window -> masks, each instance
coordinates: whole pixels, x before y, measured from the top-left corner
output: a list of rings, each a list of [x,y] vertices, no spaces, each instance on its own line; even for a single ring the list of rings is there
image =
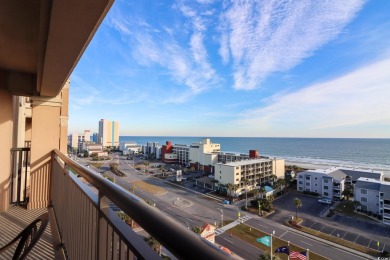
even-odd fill
[[[317,180],[317,177],[315,177],[315,180]]]
[[[311,176],[306,176],[306,180],[310,180]]]
[[[365,197],[361,197],[361,202],[367,202],[367,198]]]
[[[324,186],[324,189],[327,190],[328,190],[328,186]]]
[[[221,180],[221,175],[220,178]]]
[[[239,181],[239,179],[236,179],[236,181]]]
[[[303,182],[301,181],[298,182],[299,184],[303,184]]]
[[[314,185],[317,186],[317,184]]]
[[[367,190],[365,189],[361,189],[361,194],[367,194]]]
[[[328,180],[326,179],[325,178],[324,183],[328,183]]]
[[[239,167],[236,167],[236,169],[239,169]]]
[[[310,183],[306,183],[306,186],[310,186]]]
[[[301,187],[299,187],[298,190],[302,191],[304,189]]]
[[[318,192],[316,189],[315,192]]]
[[[324,196],[329,196],[328,192],[324,192]]]

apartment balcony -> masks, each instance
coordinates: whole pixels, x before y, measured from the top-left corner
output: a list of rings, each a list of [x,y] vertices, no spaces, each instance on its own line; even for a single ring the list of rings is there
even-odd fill
[[[383,204],[383,208],[386,209],[390,209],[390,204]]]
[[[149,234],[162,244],[171,253],[179,259],[229,259],[231,256],[178,223],[137,197],[87,168],[76,163],[58,150],[53,150],[46,163],[41,166],[38,174],[30,176],[31,191],[29,203],[42,204],[44,209],[28,210],[18,207],[12,207],[7,211],[0,214],[0,245],[2,245],[41,213],[49,209],[51,226],[47,228],[43,237],[31,254],[31,259],[160,259],[159,255],[150,248],[148,244],[123,221],[116,214],[109,206],[112,203],[129,216]],[[49,206],[45,208],[44,201],[49,201]]]

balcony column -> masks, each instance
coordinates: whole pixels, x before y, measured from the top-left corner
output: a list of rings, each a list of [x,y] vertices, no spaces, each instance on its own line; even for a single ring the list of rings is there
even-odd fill
[[[53,149],[59,149],[66,154],[67,126],[68,96],[68,81],[63,90],[55,98],[32,97],[32,119],[31,142],[31,161],[30,166],[31,170],[30,179],[30,192],[28,208],[31,209],[44,207],[48,206],[49,201],[50,187],[51,157],[51,153]]]
[[[11,168],[10,151],[12,147],[13,137],[13,100],[12,95],[8,92],[0,88],[0,102],[1,106],[0,121],[0,159],[0,212],[4,212],[9,208],[10,196],[9,185]]]

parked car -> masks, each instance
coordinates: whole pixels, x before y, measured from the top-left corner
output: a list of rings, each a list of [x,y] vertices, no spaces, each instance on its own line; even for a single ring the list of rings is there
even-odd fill
[[[317,201],[320,203],[326,204],[330,204],[334,201],[332,199],[328,198],[322,198]]]

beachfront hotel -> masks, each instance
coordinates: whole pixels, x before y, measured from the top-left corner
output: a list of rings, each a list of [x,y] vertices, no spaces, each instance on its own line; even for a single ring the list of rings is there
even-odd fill
[[[322,196],[339,200],[343,198],[342,194],[344,190],[357,182],[360,177],[371,178],[380,181],[384,181],[384,176],[383,172],[379,171],[368,170],[348,168],[342,167],[335,167],[327,169],[309,170],[297,173],[297,190],[303,192],[312,192],[317,193]]]
[[[285,170],[285,163],[284,159],[270,158],[255,158],[251,159],[225,163],[217,163],[215,166],[215,174],[214,179],[218,181],[218,185],[225,185],[229,183],[233,184],[238,185],[238,189],[235,191],[235,195],[239,195],[243,193],[246,189],[249,191],[258,188],[264,184],[274,181],[274,175],[278,178],[284,178]],[[246,185],[245,180],[249,181]]]
[[[119,122],[106,120],[107,119],[101,119],[99,122],[99,128],[98,135],[99,141],[97,142],[103,145],[103,147],[118,147],[119,145]]]

